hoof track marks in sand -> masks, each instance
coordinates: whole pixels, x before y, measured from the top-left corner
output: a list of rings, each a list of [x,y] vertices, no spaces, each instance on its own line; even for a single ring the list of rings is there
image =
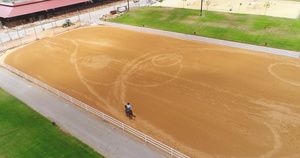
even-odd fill
[[[78,43],[73,40],[65,39],[67,38],[63,38],[61,39],[67,40],[72,42],[75,46],[74,50],[71,56],[71,63],[74,64],[74,65],[76,72],[77,75],[83,85],[88,89],[90,93],[94,95],[99,101],[101,101],[102,104],[107,105],[107,101],[99,95],[98,94],[91,85],[88,84],[85,79],[79,68],[78,60],[77,59],[78,51],[78,47],[79,47]]]
[[[163,50],[157,50],[143,55],[131,61],[125,65],[121,72],[119,77],[116,82],[114,89],[114,96],[119,97],[121,102],[126,102],[126,93],[127,85],[137,86],[144,87],[154,87],[162,85],[172,81],[178,76],[180,72],[182,67],[181,63],[183,59],[181,55],[167,54],[153,55],[161,52]],[[153,77],[152,81],[137,83],[130,82],[135,78],[139,78],[142,82],[144,77],[149,78]],[[173,68],[177,67],[176,71],[169,72],[167,68]],[[154,77],[158,74],[163,77],[156,78]]]
[[[269,69],[268,67],[270,73],[276,78],[282,81],[283,82],[296,86],[299,86],[300,88],[300,78],[297,78],[298,80],[295,79],[295,75],[299,75],[300,73],[300,65],[293,64],[289,63],[275,63],[271,65],[270,64]],[[280,74],[277,72],[275,72],[277,67],[277,69],[281,67],[282,66],[284,66],[289,67],[289,68],[294,70],[293,73],[288,75]],[[293,81],[292,79],[293,77]]]

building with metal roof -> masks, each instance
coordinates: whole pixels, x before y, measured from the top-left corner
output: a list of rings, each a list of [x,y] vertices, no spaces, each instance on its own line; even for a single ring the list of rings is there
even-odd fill
[[[58,16],[61,14],[67,13],[66,9],[67,10],[73,10],[74,13],[74,11],[82,9],[83,6],[91,6],[94,2],[102,2],[107,0],[50,0],[32,0],[28,1],[24,0],[13,0],[15,1],[7,2],[0,2],[0,27],[3,26],[11,27],[22,24],[53,17],[54,16]]]

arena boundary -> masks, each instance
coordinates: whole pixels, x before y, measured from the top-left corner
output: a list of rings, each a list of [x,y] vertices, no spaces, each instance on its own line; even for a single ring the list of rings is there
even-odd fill
[[[6,51],[6,49],[4,49],[2,50],[1,48],[0,53],[0,58]]]
[[[2,62],[0,62],[0,66],[1,66],[23,78],[27,79],[29,81],[34,83],[39,86],[56,95],[66,100],[91,113],[116,126],[127,132],[152,145],[162,150],[167,153],[172,157],[183,158],[188,158],[190,157],[186,155],[164,144],[145,134],[133,128],[114,118],[90,106],[54,88],[22,72]],[[5,52],[0,52],[0,58],[4,53]]]

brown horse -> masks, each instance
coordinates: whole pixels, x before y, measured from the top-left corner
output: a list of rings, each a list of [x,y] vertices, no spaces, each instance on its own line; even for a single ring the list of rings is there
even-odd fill
[[[131,109],[127,109],[125,104],[125,110],[127,117],[130,117],[128,118],[132,119],[132,117],[136,117],[133,113]]]

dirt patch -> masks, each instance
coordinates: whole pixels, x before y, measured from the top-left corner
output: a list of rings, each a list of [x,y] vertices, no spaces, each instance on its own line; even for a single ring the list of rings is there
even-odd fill
[[[218,45],[192,41],[110,27],[92,27],[79,29],[41,40],[14,51],[6,56],[4,62],[66,93],[112,116],[170,146],[192,157],[298,157],[300,149],[300,104],[299,75],[293,75],[300,70],[299,59],[290,58]],[[131,103],[134,112],[137,116],[135,120],[129,120],[124,113],[124,106],[127,102]]]

